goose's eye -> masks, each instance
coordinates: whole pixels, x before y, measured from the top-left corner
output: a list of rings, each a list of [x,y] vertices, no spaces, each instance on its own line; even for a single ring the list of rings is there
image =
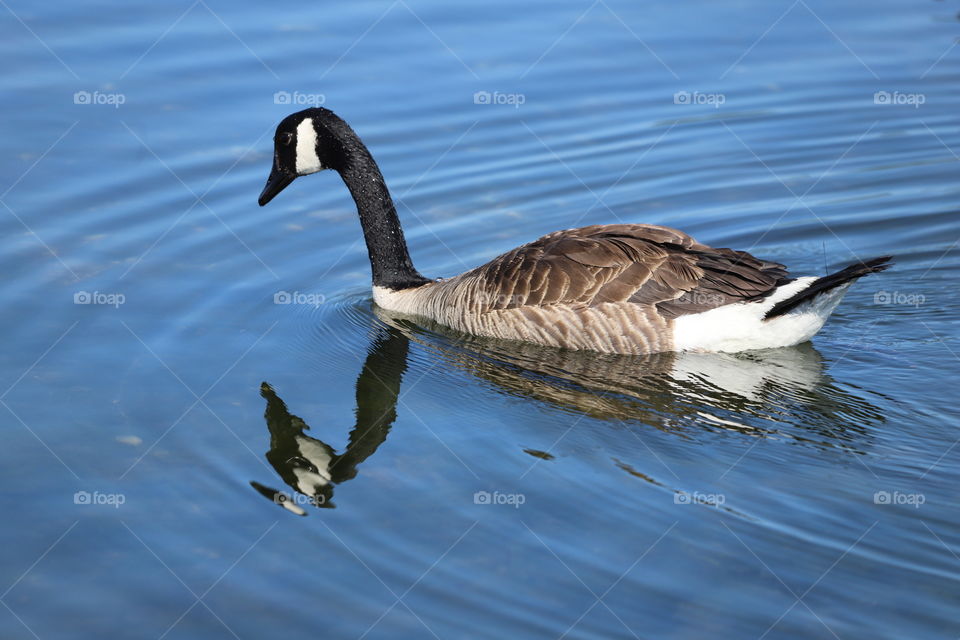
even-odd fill
[[[293,134],[289,132],[281,133],[278,137],[278,142],[284,146],[288,146],[292,143],[293,139]]]

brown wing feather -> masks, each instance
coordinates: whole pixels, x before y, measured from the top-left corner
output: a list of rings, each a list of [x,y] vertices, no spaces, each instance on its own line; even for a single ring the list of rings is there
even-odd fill
[[[724,248],[716,249],[698,243],[688,235],[670,228],[638,224],[619,224],[594,226],[555,232],[511,251],[460,277],[474,281],[477,307],[482,311],[558,305],[590,307],[605,303],[627,302],[654,308],[663,318],[674,318],[732,303],[760,299],[788,280],[786,268],[782,265],[758,259],[747,253]]]

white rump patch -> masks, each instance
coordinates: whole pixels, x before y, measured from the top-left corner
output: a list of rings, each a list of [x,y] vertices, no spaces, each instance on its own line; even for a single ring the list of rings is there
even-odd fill
[[[298,175],[308,175],[319,171],[324,168],[321,164],[316,150],[317,136],[312,118],[306,118],[297,126],[296,159],[296,170]]]
[[[786,314],[767,320],[762,319],[766,312],[778,302],[786,299],[810,286],[818,278],[814,277],[803,277],[780,287],[766,299],[757,302],[730,304],[696,314],[681,316],[674,321],[674,350],[682,351],[733,352],[790,346],[805,342],[818,332],[852,283],[848,283],[826,292]]]

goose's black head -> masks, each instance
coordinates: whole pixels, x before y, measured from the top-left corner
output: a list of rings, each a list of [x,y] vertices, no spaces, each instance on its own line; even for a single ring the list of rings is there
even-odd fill
[[[274,159],[272,169],[266,184],[258,200],[259,206],[264,206],[299,176],[308,175],[326,169],[339,169],[343,153],[340,141],[341,135],[340,129],[347,125],[330,110],[323,108],[310,108],[287,116],[278,125],[274,138]]]

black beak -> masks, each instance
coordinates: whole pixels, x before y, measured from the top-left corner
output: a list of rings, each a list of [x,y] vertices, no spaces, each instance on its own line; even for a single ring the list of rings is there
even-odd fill
[[[259,197],[258,202],[260,206],[264,206],[291,183],[297,177],[295,174],[279,169],[275,165],[270,174],[263,190]]]

